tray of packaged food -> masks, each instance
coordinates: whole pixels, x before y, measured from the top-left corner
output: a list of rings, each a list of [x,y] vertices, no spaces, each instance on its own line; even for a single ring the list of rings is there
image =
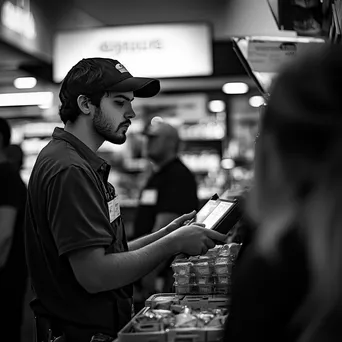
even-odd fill
[[[188,307],[192,309],[212,309],[229,308],[231,301],[230,295],[212,294],[214,295],[200,295],[202,294],[193,295],[189,294],[185,295],[178,295],[175,293],[161,293],[150,296],[145,302],[145,307],[149,307],[152,309],[164,309],[169,310],[177,306],[184,306]]]
[[[210,342],[219,341],[223,334],[224,326],[228,313],[227,309],[217,309],[197,310],[186,307],[176,306],[169,310],[161,309],[154,309],[147,307],[141,310],[118,334],[118,342],[178,342],[182,341],[195,342]]]

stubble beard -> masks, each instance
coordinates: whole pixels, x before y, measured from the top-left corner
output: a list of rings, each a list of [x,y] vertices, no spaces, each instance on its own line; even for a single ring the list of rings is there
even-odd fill
[[[121,128],[119,127],[115,132],[112,126],[105,118],[100,108],[97,108],[94,115],[93,120],[93,126],[96,132],[105,140],[111,143],[119,145],[123,144],[126,140],[126,136],[125,133],[118,134],[118,130]]]

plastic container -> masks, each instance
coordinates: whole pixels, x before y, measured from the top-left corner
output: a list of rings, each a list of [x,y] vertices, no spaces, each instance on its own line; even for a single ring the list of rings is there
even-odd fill
[[[181,261],[181,262],[178,261],[174,263],[171,266],[174,272],[175,273],[179,275],[189,275],[191,272],[192,263],[190,262],[185,262]]]
[[[216,284],[227,284],[225,285],[231,284],[231,277],[228,275],[220,275],[216,277]]]
[[[175,282],[179,285],[188,285],[192,283],[193,283],[193,275],[191,274],[187,274],[183,275],[174,273]]]
[[[163,306],[168,307],[171,305],[175,305],[180,303],[180,300],[184,298],[184,296],[180,296],[175,293],[158,293],[160,294],[155,294],[150,296],[145,302],[145,307],[149,307],[152,309]]]
[[[212,268],[209,262],[207,261],[202,261],[204,262],[199,262],[193,265],[193,269],[196,275],[205,276],[210,276],[212,272]]]
[[[211,284],[207,284],[209,285],[198,285],[197,288],[199,294],[212,294],[214,291],[214,286]]]
[[[215,264],[227,263],[231,261],[230,260],[229,256],[223,256],[219,255],[215,260]]]
[[[226,261],[228,262],[216,263],[214,265],[215,272],[217,276],[227,275],[231,275],[232,273],[233,268],[234,264],[230,261]]]
[[[216,284],[215,289],[215,293],[218,294],[222,295],[226,295],[231,293],[231,285],[229,284]]]
[[[214,282],[213,278],[214,277],[210,276],[199,275],[195,277],[195,281],[197,285],[207,285],[211,284],[211,286]]]
[[[191,284],[187,284],[181,285],[175,282],[174,285],[173,283],[175,289],[175,293],[178,295],[184,295],[188,294],[193,293],[193,285]]]

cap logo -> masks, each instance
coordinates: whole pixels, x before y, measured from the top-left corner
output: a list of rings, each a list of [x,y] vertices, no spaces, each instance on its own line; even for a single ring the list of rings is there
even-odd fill
[[[119,63],[115,65],[115,67],[118,71],[122,73],[127,72],[129,71],[120,63]]]

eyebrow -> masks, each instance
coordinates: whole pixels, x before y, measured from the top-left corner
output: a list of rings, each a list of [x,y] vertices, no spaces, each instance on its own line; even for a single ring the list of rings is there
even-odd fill
[[[134,99],[134,97],[130,98],[124,95],[117,95],[113,97],[116,98],[122,98],[130,102],[132,102]]]

